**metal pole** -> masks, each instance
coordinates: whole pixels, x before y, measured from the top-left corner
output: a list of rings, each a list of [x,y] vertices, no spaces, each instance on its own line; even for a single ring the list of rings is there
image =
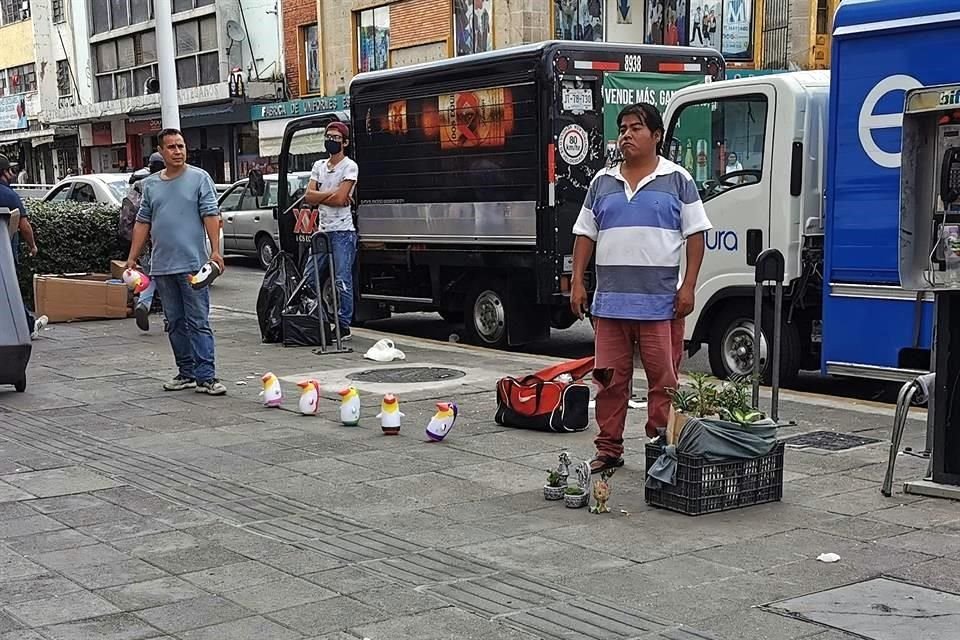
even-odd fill
[[[752,405],[754,409],[759,409],[759,400],[761,369],[761,345],[762,309],[762,292],[763,284],[757,282],[755,292],[754,317],[753,344],[753,382]]]
[[[775,304],[774,315],[772,355],[772,381],[771,418],[774,422],[778,422],[779,382],[780,370],[780,351],[782,311],[782,279],[777,279],[775,287]]]
[[[161,120],[163,128],[171,128],[180,129],[180,120],[179,105],[177,97],[177,84],[175,60],[175,51],[172,18],[171,0],[155,0],[156,45],[157,51],[160,92]]]

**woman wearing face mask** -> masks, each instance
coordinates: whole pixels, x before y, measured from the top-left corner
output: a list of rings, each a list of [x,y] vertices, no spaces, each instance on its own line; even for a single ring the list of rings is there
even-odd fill
[[[355,161],[345,155],[345,149],[350,143],[348,126],[341,122],[332,122],[325,130],[325,149],[329,155],[328,159],[318,161],[314,164],[305,196],[305,203],[318,207],[320,230],[328,234],[335,261],[335,283],[339,292],[339,321],[341,339],[350,339],[350,326],[353,315],[353,293],[352,270],[357,248],[357,235],[351,211],[351,198],[358,176],[358,167]],[[308,258],[304,274],[312,276],[309,282],[313,282],[314,259]],[[321,283],[328,263],[325,256],[319,256]]]

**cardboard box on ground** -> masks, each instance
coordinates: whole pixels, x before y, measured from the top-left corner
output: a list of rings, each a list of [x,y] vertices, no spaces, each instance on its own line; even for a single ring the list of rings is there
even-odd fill
[[[131,317],[133,310],[133,294],[125,284],[110,281],[120,279],[124,270],[122,261],[113,260],[110,265],[110,273],[51,274],[34,276],[34,296],[37,315],[47,315],[50,323],[105,319],[126,318]]]

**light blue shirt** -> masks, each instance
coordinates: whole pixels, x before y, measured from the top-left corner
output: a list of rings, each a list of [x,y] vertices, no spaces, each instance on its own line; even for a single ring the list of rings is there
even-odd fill
[[[136,221],[151,224],[150,235],[152,246],[150,276],[195,273],[208,259],[205,242],[206,234],[202,218],[219,215],[215,185],[208,173],[196,167],[187,165],[186,171],[172,180],[163,179],[160,172],[143,179],[143,195]]]

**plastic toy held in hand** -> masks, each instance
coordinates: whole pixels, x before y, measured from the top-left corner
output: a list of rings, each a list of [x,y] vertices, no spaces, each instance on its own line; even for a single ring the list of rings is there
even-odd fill
[[[454,425],[458,414],[458,408],[456,404],[452,402],[440,402],[436,404],[438,410],[433,417],[426,428],[426,434],[431,441],[438,442],[442,441],[448,434]]]
[[[386,394],[383,399],[381,405],[381,410],[376,417],[380,419],[382,432],[386,435],[398,435],[401,427],[401,422],[404,415],[399,409],[399,403],[397,397],[392,394]]]
[[[144,273],[138,270],[132,269],[127,269],[123,272],[122,279],[123,281],[134,293],[139,294],[146,290],[150,283],[150,278]]]
[[[196,274],[189,276],[188,280],[194,289],[200,289],[209,286],[222,272],[218,264],[212,261],[207,261]]]

